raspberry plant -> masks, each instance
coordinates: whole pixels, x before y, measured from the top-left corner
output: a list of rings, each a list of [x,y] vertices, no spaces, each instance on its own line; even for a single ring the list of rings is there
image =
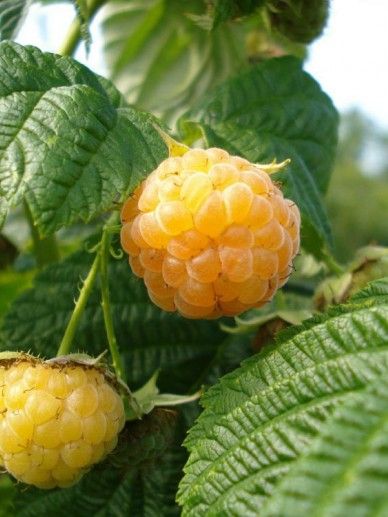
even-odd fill
[[[118,515],[122,516],[207,515],[382,515],[386,514],[387,459],[388,281],[386,275],[386,250],[377,246],[363,249],[349,265],[337,264],[324,202],[336,151],[338,116],[332,102],[302,66],[307,44],[324,31],[329,6],[326,0],[187,1],[169,0],[76,0],[76,17],[57,55],[13,41],[32,2],[4,0],[0,7],[0,227],[4,233],[0,292],[0,462],[0,515]],[[92,45],[88,24],[100,9],[108,78],[101,77],[73,58],[78,44]],[[13,238],[20,256],[6,250]],[[28,227],[30,238],[23,240],[21,228]]]

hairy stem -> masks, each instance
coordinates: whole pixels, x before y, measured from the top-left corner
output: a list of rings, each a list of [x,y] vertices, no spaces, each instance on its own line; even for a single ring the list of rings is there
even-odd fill
[[[300,282],[290,280],[282,288],[284,292],[289,292],[304,296],[308,296],[309,297],[313,296],[314,292],[314,288],[311,286],[307,284]]]
[[[108,259],[110,251],[110,247],[112,238],[112,233],[105,228],[102,236],[100,252],[101,257],[100,268],[101,291],[103,315],[108,343],[112,359],[113,366],[115,370],[117,377],[124,382],[126,382],[124,366],[119,351],[114,329],[110,303],[110,296],[108,272]]]
[[[51,235],[43,238],[41,238],[33,220],[31,212],[26,202],[24,202],[24,207],[26,219],[28,223],[33,244],[33,249],[38,268],[40,268],[52,262],[59,260],[59,251],[55,235]]]
[[[81,29],[81,25],[79,17],[75,17],[72,23],[62,44],[58,50],[58,53],[64,56],[72,56],[75,52],[82,38]],[[91,21],[98,11],[101,6],[105,3],[105,0],[89,0],[87,4],[87,10],[88,20]]]
[[[101,257],[99,251],[96,255],[92,265],[80,291],[79,297],[76,302],[75,307],[58,350],[57,356],[65,355],[70,352],[75,333],[77,329],[80,319],[84,311],[85,307],[90,295],[99,269]]]

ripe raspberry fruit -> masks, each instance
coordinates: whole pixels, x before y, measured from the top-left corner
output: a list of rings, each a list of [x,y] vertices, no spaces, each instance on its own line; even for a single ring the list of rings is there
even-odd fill
[[[191,318],[215,318],[224,315],[233,316],[253,307],[259,307],[271,299],[277,289],[285,283],[290,273],[292,261],[299,249],[300,217],[299,210],[293,202],[284,198],[281,191],[265,170],[240,157],[232,156],[222,149],[213,148],[207,150],[191,149],[181,157],[170,157],[159,165],[124,204],[121,215],[122,222],[121,241],[123,249],[129,254],[129,262],[135,275],[143,278],[151,300],[165,311],[179,311],[183,316]]]
[[[23,354],[13,359],[0,360],[0,462],[16,479],[40,488],[67,487],[77,482],[92,465],[102,460],[117,445],[117,437],[124,425],[124,410],[122,401],[118,393],[105,377],[102,369],[72,361],[62,362],[45,362],[28,355]]]

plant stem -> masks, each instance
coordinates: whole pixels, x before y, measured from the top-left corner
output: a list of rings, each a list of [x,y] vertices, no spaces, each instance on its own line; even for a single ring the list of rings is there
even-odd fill
[[[99,251],[96,255],[92,265],[80,291],[80,294],[78,298],[73,312],[58,350],[57,356],[69,354],[74,336],[80,320],[91,292],[99,269],[101,257]]]
[[[78,15],[73,21],[62,44],[58,50],[58,53],[64,56],[72,56],[76,50],[80,42],[82,37],[81,32],[81,24]],[[105,0],[89,0],[87,8],[88,10],[88,20],[91,21],[100,8],[105,2]]]
[[[329,269],[330,272],[338,276],[343,274],[345,271],[343,267],[337,262],[333,256],[328,253],[327,253],[325,257],[325,263]]]
[[[285,284],[282,288],[284,292],[289,292],[304,296],[312,296],[314,293],[314,289],[312,286],[294,281],[290,281]]]
[[[119,351],[117,341],[115,334],[110,304],[110,295],[108,275],[108,262],[109,252],[112,236],[105,226],[103,233],[101,243],[100,254],[101,258],[100,267],[101,292],[102,300],[102,306],[105,326],[108,343],[112,359],[113,366],[115,370],[117,377],[124,382],[126,382],[124,366]]]
[[[51,235],[43,238],[41,238],[33,220],[31,212],[26,202],[24,202],[24,207],[26,219],[28,223],[33,244],[33,248],[38,268],[40,268],[52,262],[59,260],[59,251],[55,235]]]

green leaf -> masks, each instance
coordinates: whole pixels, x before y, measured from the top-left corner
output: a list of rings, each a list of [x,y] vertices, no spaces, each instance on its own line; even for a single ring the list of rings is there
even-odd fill
[[[306,455],[300,458],[289,472],[261,513],[262,517],[290,517],[298,515],[340,517],[346,515],[357,517],[365,517],[373,515],[386,515],[388,511],[387,483],[388,475],[388,384],[386,379],[380,379],[368,389],[349,398],[335,413],[329,420],[317,439],[313,443]]]
[[[320,196],[327,188],[336,150],[338,115],[330,100],[311,76],[302,70],[300,61],[292,56],[268,60],[235,77],[212,91],[180,118],[179,124],[183,137],[192,141],[198,139],[201,130],[208,145],[227,149],[231,153],[244,156],[252,162],[262,163],[291,158],[291,164],[276,176],[284,185],[286,195],[297,203],[302,213],[304,226],[310,226],[313,230],[302,243],[317,251],[316,237],[330,241],[330,229]]]
[[[167,155],[166,147],[154,126],[157,122],[150,116],[131,108],[117,107],[120,97],[111,85],[108,92],[104,88],[106,82],[72,59],[48,53],[44,53],[33,47],[26,47],[10,42],[2,42],[0,46],[0,190],[2,197],[0,213],[25,198],[34,220],[42,236],[79,220],[87,221],[110,208],[114,200],[119,198],[129,187],[133,187]]]
[[[105,60],[109,69],[110,76],[129,102],[163,117],[170,124],[174,122],[179,114],[211,88],[247,64],[243,56],[244,40],[244,29],[241,25],[220,27],[210,33],[200,28],[188,15],[203,13],[204,3],[200,0],[191,0],[183,2],[179,0],[144,0],[140,2],[129,2],[125,0],[114,0],[107,5],[103,22],[103,31],[105,42]]]
[[[259,309],[252,309],[235,318],[236,326],[233,327],[224,325],[222,327],[225,331],[233,334],[235,333],[256,332],[259,328],[273,320],[279,319],[290,325],[299,325],[304,320],[312,316],[312,302],[310,298],[290,293],[279,292],[270,303]]]
[[[378,299],[382,303],[388,303],[388,276],[375,281],[371,282],[363,289],[355,294],[351,299],[351,301],[356,302],[362,302],[366,300],[374,299]]]
[[[203,396],[204,411],[185,442],[191,456],[185,468],[186,475],[180,486],[179,501],[184,507],[183,515],[257,515],[268,497],[292,464],[309,445],[333,410],[355,393],[361,391],[373,380],[388,373],[388,302],[367,300],[364,304],[351,304],[334,309],[322,316],[314,318],[301,326],[279,334],[276,345],[265,348],[262,353],[249,359],[237,370],[226,376]]]
[[[209,26],[212,30],[220,24],[229,20],[249,15],[250,14],[264,5],[267,0],[209,0],[207,3],[207,14],[198,16],[198,22],[205,26]]]
[[[11,39],[16,35],[32,1],[30,0],[0,0],[0,40]]]
[[[179,515],[179,511],[174,502],[176,484],[179,478],[185,455],[179,444],[182,437],[182,426],[176,422],[177,416],[175,412],[158,409],[144,417],[142,421],[127,423],[125,430],[121,433],[118,447],[106,461],[96,466],[75,486],[65,490],[59,489],[48,491],[31,488],[27,489],[19,485],[17,494],[14,500],[14,517],[34,517],[38,515],[47,515],[83,517],[87,515],[109,516],[156,517]]]
[[[86,52],[88,54],[90,50],[90,46],[92,41],[88,23],[89,21],[89,16],[88,9],[87,0],[73,0],[76,10],[80,25],[80,32],[85,44]]]
[[[173,391],[185,393],[199,374],[204,362],[210,361],[225,338],[216,321],[192,321],[178,315],[164,312],[152,304],[142,281],[133,276],[127,260],[112,260],[109,271],[112,310],[115,329],[120,349],[126,364],[128,379],[132,387],[144,384],[158,368],[162,369],[159,386],[164,391]],[[37,275],[33,287],[15,300],[5,317],[0,332],[0,348],[4,350],[29,350],[33,353],[48,357],[55,355],[74,306],[74,301],[78,293],[77,286],[81,278],[85,278],[93,257],[86,252],[78,252],[59,264],[51,265]],[[74,349],[96,356],[108,348],[99,294],[98,284],[90,298],[75,338]],[[182,382],[177,386],[170,383],[176,369],[178,379],[182,374]],[[196,364],[185,370],[187,362],[196,360]]]

